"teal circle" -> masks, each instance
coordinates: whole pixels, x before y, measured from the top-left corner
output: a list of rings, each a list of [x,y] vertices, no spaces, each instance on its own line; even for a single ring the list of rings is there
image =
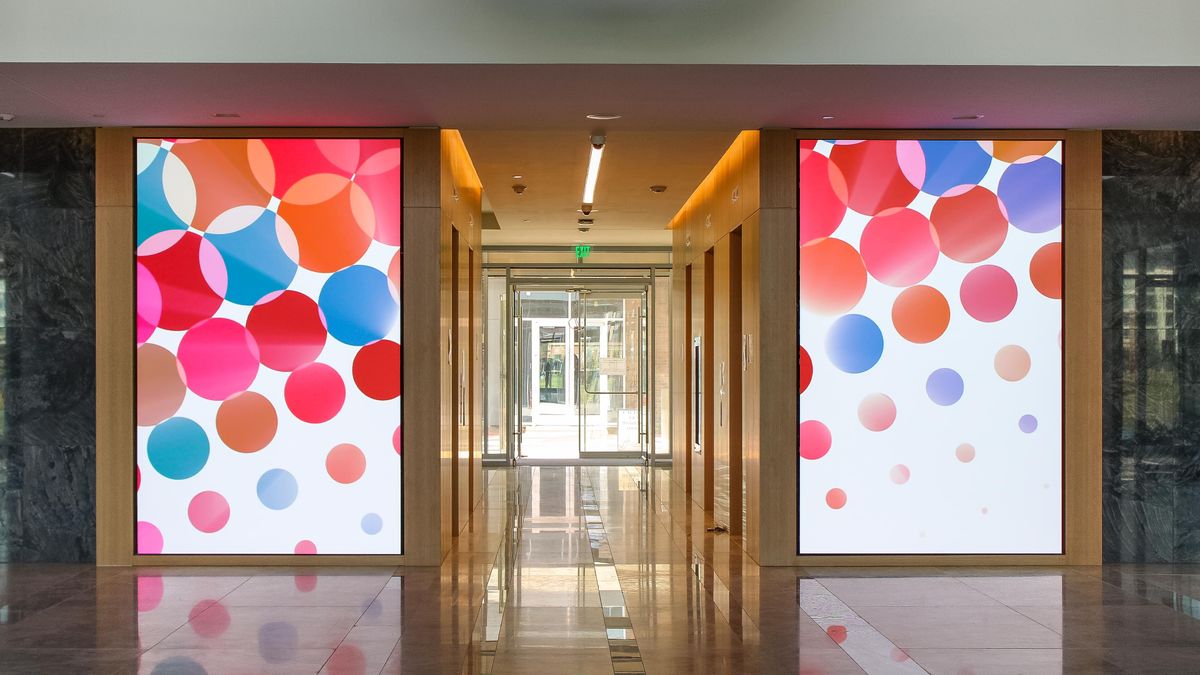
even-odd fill
[[[147,453],[151,465],[160,475],[173,480],[183,480],[195,476],[206,464],[209,456],[210,446],[208,437],[202,427],[191,419],[176,417],[162,422],[151,431],[147,443]]]

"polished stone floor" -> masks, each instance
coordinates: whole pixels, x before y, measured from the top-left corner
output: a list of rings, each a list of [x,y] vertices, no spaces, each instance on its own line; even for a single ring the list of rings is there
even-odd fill
[[[636,467],[553,467],[491,471],[484,505],[441,568],[229,568],[99,569],[84,566],[0,565],[0,673],[444,673],[461,674],[722,673],[1105,673],[1200,673],[1200,565],[1073,568],[760,568],[742,554],[734,537],[707,532],[702,514],[659,473]]]

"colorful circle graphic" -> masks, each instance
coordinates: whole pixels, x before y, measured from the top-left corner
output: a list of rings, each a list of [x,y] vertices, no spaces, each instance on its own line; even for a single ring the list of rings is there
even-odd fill
[[[147,441],[147,455],[152,467],[161,475],[171,480],[182,480],[193,477],[207,464],[210,448],[208,437],[202,427],[191,419],[176,417],[162,422],[151,431]]]
[[[927,395],[935,404],[942,406],[949,406],[959,402],[964,392],[964,383],[962,377],[954,369],[942,368],[934,371],[927,379],[926,386]]]
[[[798,262],[799,268],[799,293],[802,307],[806,310],[827,315],[844,313],[855,306],[863,296],[867,281],[866,269],[861,256],[853,246],[839,239],[827,238],[814,241],[800,247]]]
[[[364,266],[352,266],[334,273],[326,282],[320,293],[318,303],[331,335],[345,344],[360,346],[382,339],[396,327],[399,309],[391,294],[386,274],[376,269]]]
[[[889,396],[881,393],[875,393],[867,396],[861,401],[858,407],[858,418],[863,426],[870,431],[880,432],[890,428],[895,421],[897,414],[895,403]]]
[[[921,344],[933,342],[942,336],[948,328],[950,317],[949,303],[939,291],[929,286],[918,285],[906,289],[899,294],[893,304],[892,311],[892,319],[894,327],[899,335],[910,342]]]
[[[247,328],[253,336],[260,350],[260,357],[263,365],[277,371],[289,372],[316,359],[324,348],[328,334],[316,302],[304,294],[293,290],[288,290],[265,299],[250,310],[246,323]]]
[[[831,236],[840,224],[846,212],[846,185],[840,170],[823,155],[802,147],[799,151],[799,189],[802,196],[799,201],[799,244],[803,245],[811,241]]]
[[[922,191],[939,197],[952,189],[966,185],[976,185],[986,174],[991,164],[991,157],[977,141],[951,140],[927,140],[918,142],[924,154],[925,166],[924,180],[921,186]]]
[[[804,393],[807,389],[811,382],[813,377],[813,363],[811,357],[806,349],[802,345],[799,348],[799,375],[800,393]]]
[[[1012,382],[1020,381],[1028,374],[1031,368],[1031,357],[1025,349],[1017,345],[1008,345],[999,349],[994,358],[994,366],[997,373],[1002,379]]]
[[[330,477],[335,481],[342,484],[351,484],[358,480],[365,473],[366,465],[366,458],[363,452],[357,446],[347,443],[336,446],[327,454],[326,463],[326,469]]]
[[[247,391],[235,395],[221,403],[217,411],[215,421],[218,434],[222,440],[230,449],[243,453],[252,453],[263,449],[274,439],[278,426],[278,417],[273,404],[264,396],[258,393]]]
[[[1034,255],[1031,260],[1029,269],[1031,282],[1037,291],[1047,298],[1056,299],[1062,299],[1062,245],[1058,241],[1042,246]]]
[[[354,357],[352,371],[354,381],[363,394],[375,400],[391,400],[401,395],[401,348],[398,343],[388,340],[381,340],[362,347]]]
[[[970,463],[976,458],[976,450],[973,445],[967,443],[963,443],[956,448],[955,455],[959,462],[966,463]]]
[[[162,310],[162,296],[158,284],[153,275],[143,264],[137,262],[136,269],[136,294],[137,344],[140,345],[146,342],[157,327],[161,318]]]
[[[255,340],[245,327],[233,320],[223,318],[207,319],[197,324],[183,336],[179,346],[178,357],[188,389],[209,400],[222,401],[249,388],[257,374],[259,366],[259,351]]]
[[[1007,218],[996,195],[989,190],[980,186],[974,186],[964,192],[943,197],[936,202],[931,210],[930,221],[936,232],[938,244],[942,253],[955,261],[967,263],[981,262],[998,252],[1005,241],[1009,229]]]
[[[1012,225],[1023,231],[1031,233],[1044,233],[1061,226],[1062,216],[1062,166],[1051,158],[1043,157],[1028,163],[1011,165],[1006,169],[999,182],[998,193]]]
[[[1019,419],[1018,425],[1021,431],[1027,434],[1030,434],[1037,430],[1038,426],[1038,421],[1036,417],[1027,413]]]
[[[820,459],[828,453],[831,448],[832,441],[831,432],[825,424],[815,420],[809,420],[801,423],[799,427],[799,454],[803,459],[814,460]]]
[[[318,552],[315,543],[310,540],[301,540],[294,548],[294,553],[297,555],[314,555]]]
[[[269,470],[262,474],[256,486],[256,493],[261,503],[268,508],[275,510],[285,509],[292,505],[298,496],[298,484],[294,476],[289,471],[279,468]]]
[[[828,333],[826,343],[826,351],[831,361],[838,369],[848,373],[862,373],[873,367],[881,358],[884,347],[883,335],[877,325],[869,318],[858,314],[850,314],[841,317],[835,321]]]
[[[964,278],[960,287],[960,299],[964,308],[969,315],[981,322],[994,322],[1002,320],[1010,314],[1015,307],[1018,295],[1017,285],[1009,273],[1002,268],[992,265],[982,265],[971,270]]]
[[[847,205],[863,215],[874,216],[890,209],[907,207],[918,193],[918,188],[909,180],[901,166],[899,147],[897,141],[872,141],[858,143],[836,144],[830,154],[830,160],[840,170],[847,187]]]
[[[359,261],[370,245],[375,229],[375,214],[370,199],[361,187],[345,177],[329,174],[315,174],[300,179],[288,189],[279,208],[279,215],[291,226],[297,241],[300,265],[306,269],[323,273],[332,273],[352,265]]]
[[[241,217],[254,219],[249,224],[227,232],[213,232],[219,228],[215,223],[206,236],[221,254],[228,276],[228,287],[224,299],[237,304],[252,306],[265,296],[286,289],[296,274],[297,264],[293,258],[295,245],[289,226],[272,211],[250,207],[245,207],[234,211],[251,211]]]
[[[892,482],[898,485],[906,484],[910,480],[911,473],[908,467],[902,464],[897,464],[891,468],[889,475]]]
[[[873,218],[864,228],[859,247],[866,269],[874,278],[887,285],[903,287],[918,283],[926,277],[936,265],[939,253],[930,221],[918,212],[908,209],[904,209]]]
[[[826,504],[832,509],[838,510],[844,507],[848,501],[846,492],[839,488],[833,488],[828,491],[825,498]]]
[[[222,303],[227,284],[226,270],[220,254],[213,244],[192,231],[165,231],[149,237],[138,249],[138,261],[157,282],[161,298],[161,315],[158,322],[158,328],[175,331],[187,330],[199,322],[213,316]]]
[[[222,530],[228,522],[230,517],[230,506],[224,497],[215,491],[204,491],[196,495],[189,504],[188,511],[189,521],[199,532],[212,533]]]
[[[363,532],[369,535],[373,535],[377,534],[382,530],[383,524],[382,518],[377,513],[368,513],[361,519],[361,527]]]
[[[313,424],[323,423],[333,418],[341,409],[345,401],[346,390],[340,375],[330,366],[320,363],[311,363],[296,369],[287,379],[284,390],[285,401],[289,410],[300,420]]]
[[[138,554],[148,555],[161,554],[164,546],[164,542],[162,534],[158,527],[149,522],[143,521],[138,521],[136,529],[136,541]]]
[[[177,360],[171,352],[157,344],[145,344],[137,348],[137,425],[142,426],[154,426],[171,417],[178,411],[186,395],[186,390]]]

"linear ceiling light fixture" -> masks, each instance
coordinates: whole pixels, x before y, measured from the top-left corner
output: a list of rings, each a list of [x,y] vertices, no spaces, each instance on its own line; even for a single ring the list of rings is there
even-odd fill
[[[603,134],[591,135],[591,152],[583,194],[583,201],[581,210],[584,215],[590,214],[593,208],[596,184],[606,140]]]

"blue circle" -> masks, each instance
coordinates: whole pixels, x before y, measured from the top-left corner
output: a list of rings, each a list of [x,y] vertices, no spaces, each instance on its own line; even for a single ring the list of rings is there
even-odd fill
[[[826,351],[833,364],[842,371],[849,373],[862,373],[873,367],[881,358],[884,346],[883,335],[876,323],[867,317],[859,314],[850,314],[841,317],[832,325],[826,340]]]
[[[1050,231],[1061,226],[1062,220],[1062,165],[1047,156],[1028,163],[1010,165],[999,180],[997,193],[1004,206],[1011,224],[1021,230],[1031,233],[1041,233]]]
[[[137,245],[139,246],[152,236],[164,231],[188,229],[188,223],[183,222],[170,206],[166,198],[163,177],[165,163],[169,151],[160,147],[148,167],[136,176],[137,210],[136,215]]]
[[[271,469],[262,475],[257,484],[257,495],[264,506],[274,510],[287,509],[295,500],[298,493],[298,483],[292,474],[282,469]]]
[[[200,664],[194,660],[185,656],[176,656],[164,660],[155,666],[150,675],[208,675],[207,670]]]
[[[361,527],[364,533],[371,535],[377,534],[382,530],[383,524],[382,518],[377,513],[368,513],[361,519]]]
[[[299,646],[299,637],[298,630],[294,624],[286,621],[276,621],[262,624],[258,631],[258,638],[259,652],[265,661],[275,664],[293,661]]]
[[[298,266],[284,251],[280,243],[276,228],[277,214],[265,209],[256,220],[246,227],[231,233],[205,235],[220,253],[226,266],[228,281],[225,299],[236,304],[251,306],[268,294],[286,289],[294,279]]]
[[[370,267],[357,265],[348,267],[333,274],[326,282],[320,293],[318,304],[326,322],[330,334],[336,339],[346,344],[360,346],[382,339],[396,327],[399,311],[398,305],[391,294],[386,273]]]
[[[169,479],[181,480],[193,477],[206,465],[210,449],[209,439],[202,427],[191,419],[176,417],[164,421],[152,430],[147,441],[147,453],[151,466],[160,474]]]
[[[927,140],[919,142],[925,158],[925,177],[921,187],[922,191],[939,197],[951,189],[963,185],[977,185],[987,172],[992,162],[992,156],[975,140]]]
[[[1035,416],[1027,414],[1021,417],[1019,421],[1019,427],[1021,431],[1027,434],[1033,433],[1038,428],[1038,422]]]
[[[930,399],[938,405],[943,406],[953,405],[962,397],[964,390],[964,383],[962,377],[954,370],[947,368],[942,368],[931,373],[926,382],[926,392]]]

